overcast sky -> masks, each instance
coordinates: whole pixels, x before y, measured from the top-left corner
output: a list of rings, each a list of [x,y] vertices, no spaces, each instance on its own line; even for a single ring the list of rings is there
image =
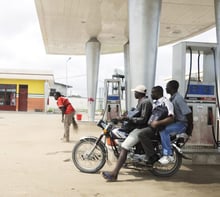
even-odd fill
[[[61,55],[50,55],[46,54],[43,42],[35,7],[34,0],[1,0],[0,5],[0,68],[9,69],[44,69],[53,71],[56,82],[66,83],[66,63],[69,56]],[[85,56],[71,56],[71,60],[67,63],[68,73],[68,84],[73,86],[74,92],[86,96],[86,60]],[[100,59],[100,66],[99,77],[100,75],[99,85],[103,85],[103,79],[110,78],[115,68],[123,69],[124,57],[122,53],[118,54],[110,55],[102,55]],[[164,47],[160,47],[158,53],[158,60],[156,80],[159,85],[165,78],[169,78],[171,74],[172,58],[172,44]],[[216,42],[215,29],[212,29],[206,33],[188,40],[194,41],[209,42]]]

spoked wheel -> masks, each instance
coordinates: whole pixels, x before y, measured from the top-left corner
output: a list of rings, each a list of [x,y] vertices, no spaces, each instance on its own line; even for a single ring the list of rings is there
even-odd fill
[[[105,164],[106,160],[106,150],[104,145],[101,141],[100,143],[96,145],[96,139],[94,138],[88,138],[90,137],[80,140],[74,147],[72,153],[72,159],[74,164],[81,172],[90,173],[95,173],[99,171]]]
[[[156,175],[154,176],[163,177],[168,177],[174,175],[179,169],[182,163],[182,157],[176,150],[175,148],[173,151],[174,160],[175,158],[174,162],[170,163],[166,165],[163,165],[158,162],[155,162],[152,169],[150,170],[152,174]]]

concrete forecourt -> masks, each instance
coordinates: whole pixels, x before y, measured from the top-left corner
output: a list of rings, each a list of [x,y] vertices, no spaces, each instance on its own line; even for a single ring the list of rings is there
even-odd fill
[[[79,122],[79,130],[70,134],[70,143],[63,143],[60,139],[63,133],[63,127],[60,114],[53,114],[37,112],[33,113],[27,112],[10,112],[0,111],[0,159],[1,163],[0,168],[1,179],[0,190],[0,196],[5,197],[73,197],[113,197],[119,197],[148,196],[152,197],[177,196],[183,196],[204,197],[208,195],[214,197],[219,197],[220,191],[220,165],[208,165],[204,166],[198,165],[183,165],[178,173],[172,177],[168,178],[157,178],[147,171],[140,171],[123,168],[120,172],[117,182],[107,183],[99,173],[95,174],[88,174],[79,172],[74,166],[71,157],[72,149],[77,140],[81,137],[90,135],[98,137],[101,131],[95,124],[83,120]],[[103,170],[110,169],[113,167],[115,160],[105,164]]]

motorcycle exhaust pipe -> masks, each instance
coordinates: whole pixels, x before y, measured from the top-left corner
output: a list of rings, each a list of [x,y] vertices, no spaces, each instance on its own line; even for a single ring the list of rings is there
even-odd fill
[[[185,159],[192,160],[192,158],[190,158],[183,154],[183,151],[180,149],[182,148],[180,148],[175,144],[173,142],[172,146],[176,149],[179,154],[181,154],[181,156]]]

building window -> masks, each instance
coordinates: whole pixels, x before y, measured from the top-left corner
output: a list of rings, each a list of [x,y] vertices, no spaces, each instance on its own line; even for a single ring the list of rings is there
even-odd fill
[[[16,104],[16,85],[10,85],[0,84],[0,106],[15,106]]]

